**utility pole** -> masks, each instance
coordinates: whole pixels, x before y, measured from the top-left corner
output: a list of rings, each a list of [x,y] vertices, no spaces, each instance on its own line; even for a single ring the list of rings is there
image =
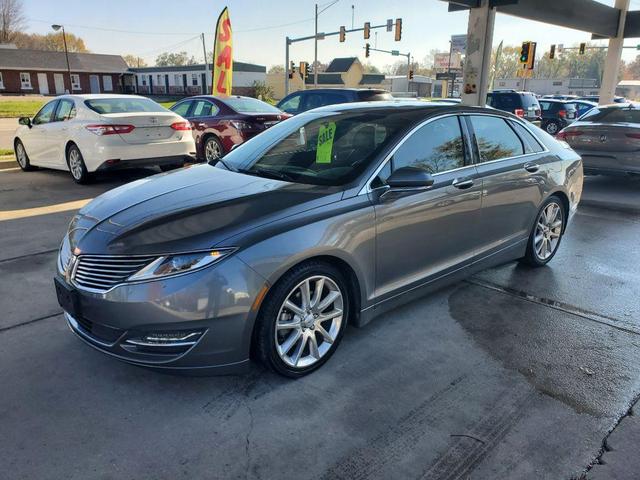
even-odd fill
[[[205,73],[204,77],[205,81],[205,85],[203,85],[203,94],[206,94],[207,87],[206,85],[207,73],[208,71],[207,56],[205,44],[205,34],[201,32],[202,45],[203,49],[204,61],[204,67]],[[213,76],[212,78],[212,83],[213,81]]]
[[[317,59],[318,47],[318,5],[316,2],[315,7],[315,27],[314,50],[314,88],[317,88],[318,78],[318,63]]]
[[[289,91],[289,53],[290,39],[287,35],[286,39],[285,60],[285,89],[284,96],[288,95]]]
[[[351,7],[352,11],[352,25],[351,27],[353,30],[354,26],[354,13],[355,7],[352,3]]]
[[[453,87],[454,83],[451,79],[451,70],[452,50],[452,46],[453,44],[451,40],[449,41],[450,45],[450,48],[448,62],[448,67],[447,74],[448,72],[447,82],[447,86],[451,85],[451,89],[447,88],[448,92],[447,93],[447,97],[453,97]]]
[[[67,93],[71,93],[73,89],[72,82],[70,67],[68,53],[65,30],[63,25],[54,24],[51,28],[55,31],[62,29],[62,32],[64,48],[68,75],[69,79],[69,85],[70,89]]]

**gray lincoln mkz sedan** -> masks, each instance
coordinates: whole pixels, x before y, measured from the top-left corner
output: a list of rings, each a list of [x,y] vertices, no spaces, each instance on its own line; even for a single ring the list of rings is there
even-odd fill
[[[537,267],[546,264],[556,253],[567,224],[580,200],[583,178],[581,158],[567,146],[515,116],[497,110],[405,101],[343,104],[320,108],[284,121],[233,150],[216,165],[202,165],[137,181],[112,190],[89,203],[73,218],[60,249],[55,287],[71,331],[94,348],[130,363],[164,370],[215,373],[243,372],[252,356],[283,375],[298,377],[319,368],[335,351],[348,324],[363,325],[375,316],[428,291],[489,266],[516,259]]]

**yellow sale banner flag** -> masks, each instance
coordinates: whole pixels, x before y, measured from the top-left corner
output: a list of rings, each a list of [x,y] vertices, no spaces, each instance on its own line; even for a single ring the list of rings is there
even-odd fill
[[[225,7],[219,17],[217,22],[214,47],[213,70],[212,95],[217,96],[226,96],[231,95],[232,91],[233,58],[232,53],[232,31],[230,19],[227,6]]]

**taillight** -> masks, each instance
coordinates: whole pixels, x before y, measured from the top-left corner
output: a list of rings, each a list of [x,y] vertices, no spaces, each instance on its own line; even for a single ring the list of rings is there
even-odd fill
[[[515,109],[514,114],[515,112],[515,115],[521,118],[524,118],[525,114],[525,113],[524,109],[517,108],[519,109]]]
[[[561,140],[567,140],[570,138],[579,136],[583,134],[584,132],[577,130],[562,130],[557,134],[556,139]]]
[[[182,121],[180,122],[176,122],[170,125],[171,128],[177,131],[181,131],[192,130],[192,126],[190,122],[186,121]]]
[[[536,109],[535,112],[535,116],[537,117],[541,116],[541,111],[540,109]]]
[[[92,124],[84,127],[91,132],[99,136],[119,134],[125,134],[129,133],[134,130],[135,126],[131,125],[102,124]]]
[[[233,120],[229,122],[238,130],[251,130],[253,129],[253,125],[247,122],[238,120]]]
[[[629,133],[625,134],[626,137],[636,139],[640,139],[640,133]]]
[[[565,110],[559,110],[558,115],[562,118],[566,118],[567,114],[567,111]]]

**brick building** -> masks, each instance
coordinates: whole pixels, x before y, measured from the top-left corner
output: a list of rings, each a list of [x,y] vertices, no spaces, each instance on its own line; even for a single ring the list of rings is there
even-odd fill
[[[75,93],[121,93],[125,90],[124,86],[129,83],[125,77],[132,77],[125,62],[121,56],[85,53],[69,53],[69,61],[71,76],[69,76],[64,52],[6,48],[0,48],[0,93],[21,94],[61,94],[66,92]]]

